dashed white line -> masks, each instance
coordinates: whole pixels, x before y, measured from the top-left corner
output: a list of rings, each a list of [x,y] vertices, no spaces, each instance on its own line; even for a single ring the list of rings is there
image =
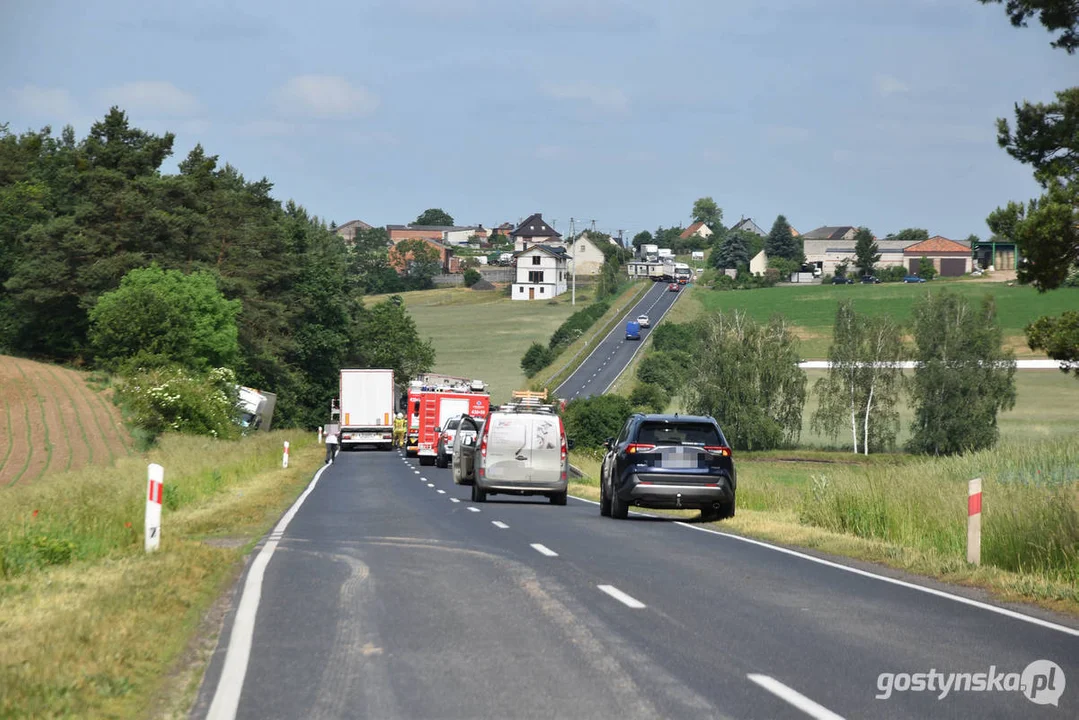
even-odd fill
[[[509,526],[503,522],[499,521],[492,521],[492,524],[501,529],[508,529]]]
[[[644,609],[646,605],[611,585],[597,585],[598,589],[631,608],[636,609]]]
[[[546,547],[544,544],[534,543],[530,546],[538,552],[546,556],[551,557],[557,557],[558,553],[555,552]]]
[[[437,489],[436,493],[437,492],[439,494],[445,494],[445,491],[441,489]]]
[[[431,488],[433,488],[435,487],[433,483],[427,483],[427,486]]]
[[[414,472],[416,475],[420,475],[421,474],[420,471],[416,470],[414,470]]]
[[[748,679],[817,720],[843,720],[842,717],[769,676],[757,674],[747,674]]]
[[[451,502],[455,503],[459,503],[461,501],[457,498],[451,498]]]
[[[474,512],[480,512],[480,509],[473,506],[469,506],[468,509],[469,511]]]

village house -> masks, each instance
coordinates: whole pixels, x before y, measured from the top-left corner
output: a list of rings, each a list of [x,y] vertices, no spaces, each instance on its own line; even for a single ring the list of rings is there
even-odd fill
[[[571,271],[580,276],[595,276],[600,274],[605,261],[605,256],[599,246],[591,238],[587,232],[581,234],[573,241],[571,250],[572,262]]]
[[[565,246],[561,234],[556,231],[547,223],[543,219],[541,213],[535,213],[527,218],[515,229],[509,235],[513,239],[515,252],[523,252],[528,246],[543,244],[551,246]]]
[[[372,226],[360,220],[351,220],[335,228],[334,231],[337,235],[344,239],[346,243],[350,245],[354,243],[355,237],[358,232],[372,229]]]
[[[806,233],[801,236],[807,264],[815,265],[825,274],[834,274],[838,264],[845,263],[852,267],[856,256],[854,238],[858,229],[853,226],[825,226]],[[892,267],[904,265],[904,251],[910,242],[875,238],[881,258],[876,267]]]
[[[539,244],[530,246],[525,250],[514,253],[516,264],[516,277],[512,287],[511,296],[512,300],[549,300],[567,291],[567,282],[569,278],[569,256],[564,247]]]
[[[939,275],[945,277],[959,277],[972,271],[972,257],[971,248],[964,244],[938,235],[921,242],[910,245],[904,249],[903,253],[908,271],[912,274],[918,273],[922,256],[930,259]]]
[[[713,235],[713,231],[703,222],[694,222],[679,235],[680,239],[686,240],[695,236],[703,239],[707,239]]]
[[[390,263],[399,273],[404,271],[412,258],[412,252],[400,253],[396,247],[407,240],[421,240],[438,252],[443,274],[459,272],[459,260],[453,254],[453,248],[439,241],[424,237],[410,237],[400,239],[394,242],[388,257]]]

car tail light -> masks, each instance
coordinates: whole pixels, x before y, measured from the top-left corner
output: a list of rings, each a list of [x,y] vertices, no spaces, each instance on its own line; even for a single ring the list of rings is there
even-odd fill
[[[732,453],[731,448],[724,446],[705,446],[703,449],[712,453],[718,454],[724,457],[731,457]]]
[[[481,437],[480,448],[480,453],[482,457],[486,458],[487,448],[487,440],[489,432],[490,427],[490,423],[485,423],[483,433]]]
[[[657,447],[653,444],[646,444],[635,443],[627,445],[626,454],[636,454],[649,451]]]
[[[560,432],[560,460],[564,462],[566,460],[568,451],[567,442],[564,426],[562,423],[561,418],[559,418]]]

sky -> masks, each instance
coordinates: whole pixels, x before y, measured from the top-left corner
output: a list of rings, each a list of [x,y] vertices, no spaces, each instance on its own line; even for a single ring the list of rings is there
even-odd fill
[[[1012,116],[1015,101],[1044,102],[1079,78],[1079,57],[1049,47],[1052,36],[1035,22],[1027,29],[1012,28],[1001,6],[969,0],[693,0],[306,0],[147,2],[143,0],[10,0],[0,25],[0,120],[16,132],[72,124],[80,137],[115,104],[142,130],[176,133],[175,153],[163,169],[170,173],[197,142],[252,180],[268,177],[279,200],[292,199],[329,223],[360,219],[373,225],[412,223],[425,208],[442,207],[461,225],[515,223],[536,211],[565,233],[572,218],[613,234],[689,223],[694,199],[711,195],[723,210],[727,225],[749,216],[767,230],[780,212],[802,233],[822,225],[866,225],[881,237],[909,226],[958,239],[990,235],[984,219],[996,206],[1040,194],[1030,172],[996,145],[995,118]]]

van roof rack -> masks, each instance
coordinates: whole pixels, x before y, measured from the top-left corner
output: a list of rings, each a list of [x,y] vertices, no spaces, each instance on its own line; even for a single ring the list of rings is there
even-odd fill
[[[554,413],[555,409],[553,404],[547,404],[540,401],[547,399],[547,389],[541,391],[513,391],[512,396],[513,400],[498,407],[498,411],[503,412],[530,412],[534,411],[550,413]]]

